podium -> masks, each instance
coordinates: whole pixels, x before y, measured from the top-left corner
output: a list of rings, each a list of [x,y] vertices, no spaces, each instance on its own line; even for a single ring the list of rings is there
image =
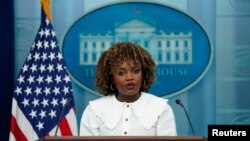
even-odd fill
[[[47,136],[47,137],[37,140],[38,141],[207,141],[207,138],[202,136],[60,136],[62,137],[56,136]]]

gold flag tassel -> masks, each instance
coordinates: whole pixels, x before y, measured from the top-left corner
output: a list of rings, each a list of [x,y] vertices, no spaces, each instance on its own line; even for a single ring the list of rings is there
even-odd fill
[[[41,4],[44,11],[49,20],[51,21],[51,20],[52,16],[51,18],[50,7],[50,0],[41,0]]]

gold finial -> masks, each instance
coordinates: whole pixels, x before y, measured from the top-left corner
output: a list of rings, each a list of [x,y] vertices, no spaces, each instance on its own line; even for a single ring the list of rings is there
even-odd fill
[[[52,16],[51,18],[50,7],[50,0],[41,0],[41,4],[44,11],[49,20],[51,21],[51,20]]]

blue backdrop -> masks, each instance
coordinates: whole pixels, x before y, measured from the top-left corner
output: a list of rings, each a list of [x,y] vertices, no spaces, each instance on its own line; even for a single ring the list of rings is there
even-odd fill
[[[176,98],[181,98],[187,109],[194,128],[197,134],[207,136],[207,124],[250,124],[250,103],[248,102],[250,98],[249,92],[250,80],[250,39],[249,41],[250,31],[250,1],[226,0],[205,0],[199,1],[181,0],[177,1],[173,0],[152,0],[152,2],[168,5],[178,8],[190,15],[200,23],[210,36],[215,52],[214,60],[205,76],[194,86],[180,94],[169,98],[171,106],[173,107],[177,122],[178,135],[192,135],[190,127],[182,109],[174,103]],[[1,116],[0,125],[1,132],[0,136],[0,140],[8,140],[11,99],[13,88],[13,83],[19,70],[25,59],[30,48],[38,28],[40,21],[40,0],[27,0],[23,1],[17,0],[9,0],[1,3],[0,13],[3,20],[1,20],[1,36],[1,50],[0,54],[1,60],[1,83],[0,87],[1,101],[0,112]],[[75,21],[82,16],[95,8],[110,4],[114,2],[118,2],[118,0],[102,0],[104,1],[93,0],[59,0],[61,1],[51,0],[52,4],[51,10],[53,18],[53,25],[61,46],[63,38],[68,30]],[[91,93],[82,87],[77,83],[73,84],[78,122],[80,122],[81,114],[89,101],[100,97]],[[9,13],[7,17],[6,13]]]

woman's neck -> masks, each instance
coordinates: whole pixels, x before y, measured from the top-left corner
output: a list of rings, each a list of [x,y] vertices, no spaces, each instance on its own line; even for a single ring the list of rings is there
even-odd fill
[[[117,100],[121,102],[133,103],[134,102],[140,98],[141,94],[140,92],[137,93],[133,95],[129,95],[119,94],[116,95]]]

